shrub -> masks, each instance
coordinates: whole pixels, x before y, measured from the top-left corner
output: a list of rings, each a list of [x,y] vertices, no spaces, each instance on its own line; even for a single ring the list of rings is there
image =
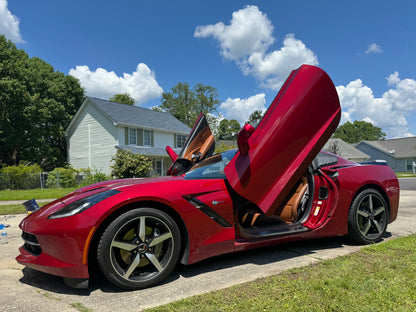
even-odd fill
[[[118,178],[122,178],[145,177],[149,176],[149,170],[153,169],[152,163],[147,157],[141,154],[136,154],[130,151],[126,150],[121,150],[119,149],[114,157],[112,157],[112,161],[115,163],[111,165],[112,175]]]
[[[49,188],[66,188],[75,187],[78,185],[76,177],[76,171],[74,168],[70,167],[68,168],[56,168],[48,174],[46,185]]]
[[[40,174],[42,170],[39,165],[28,165],[20,164],[17,166],[13,166],[5,167],[0,170],[0,189],[25,189],[38,188],[40,185]]]
[[[110,176],[105,174],[98,170],[87,168],[83,169],[79,169],[78,171],[82,177],[81,184],[83,186],[84,186],[107,180],[111,180]]]

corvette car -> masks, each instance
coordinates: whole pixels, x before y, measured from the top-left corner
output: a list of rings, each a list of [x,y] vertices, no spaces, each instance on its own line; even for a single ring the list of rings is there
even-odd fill
[[[298,240],[345,235],[362,244],[374,243],[382,239],[388,224],[397,218],[399,198],[399,185],[396,176],[386,164],[359,164],[321,150],[336,128],[340,120],[341,110],[337,92],[329,76],[322,69],[305,64],[292,72],[263,117],[256,126],[246,123],[237,135],[237,149],[214,154],[215,140],[204,115],[200,115],[179,154],[169,147],[165,148],[173,161],[166,176],[141,179],[125,179],[102,182],[81,188],[29,214],[20,224],[24,243],[16,260],[27,267],[62,277],[67,284],[76,287],[88,287],[88,281],[96,268],[114,285],[127,289],[139,289],[157,285],[167,277],[178,263],[191,264],[213,256]]]

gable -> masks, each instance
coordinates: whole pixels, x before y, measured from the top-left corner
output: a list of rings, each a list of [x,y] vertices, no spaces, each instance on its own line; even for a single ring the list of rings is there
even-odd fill
[[[170,114],[166,112],[153,111],[153,110],[132,105],[127,105],[91,97],[87,97],[71,121],[66,130],[66,136],[69,137],[74,130],[74,127],[82,112],[87,106],[92,105],[96,107],[98,113],[108,119],[115,125],[122,127],[131,127],[144,128],[158,130],[165,132],[184,134],[188,135],[191,129]]]
[[[114,121],[117,125],[124,126],[139,127],[151,129],[156,129],[176,133],[181,133],[188,134],[191,129],[167,112],[162,112],[136,106],[117,103],[95,98],[89,98],[89,100],[101,110],[105,114]]]

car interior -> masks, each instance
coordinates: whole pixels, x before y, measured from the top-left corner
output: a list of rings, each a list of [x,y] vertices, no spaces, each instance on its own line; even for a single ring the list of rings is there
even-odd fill
[[[308,170],[297,182],[281,205],[276,210],[274,214],[270,216],[264,214],[263,211],[254,204],[246,200],[241,199],[237,200],[237,213],[239,222],[242,227],[246,228],[266,226],[275,225],[286,224],[301,223],[306,217],[311,196],[310,195],[311,189],[310,185],[313,185],[313,178],[310,170]]]
[[[267,237],[287,234],[309,230],[301,224],[306,221],[310,214],[312,208],[312,204],[315,185],[314,184],[314,174],[319,174],[319,169],[325,166],[332,165],[337,163],[337,157],[328,153],[320,152],[313,161],[307,170],[288,193],[288,195],[272,216],[265,215],[261,209],[256,205],[241,197],[234,192],[233,196],[235,199],[234,204],[236,208],[236,215],[238,222],[240,236],[249,239],[258,239],[262,237]]]

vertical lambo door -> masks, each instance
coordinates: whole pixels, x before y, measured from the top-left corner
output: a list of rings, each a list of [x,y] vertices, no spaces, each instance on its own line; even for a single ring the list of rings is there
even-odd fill
[[[225,168],[225,173],[231,187],[238,195],[255,204],[267,215],[273,215],[278,207],[286,200],[289,192],[295,187],[325,143],[335,130],[339,122],[341,110],[337,93],[334,85],[328,75],[322,69],[304,64],[290,75],[256,128],[246,125],[241,129],[238,138],[238,145],[239,149],[236,155]]]

